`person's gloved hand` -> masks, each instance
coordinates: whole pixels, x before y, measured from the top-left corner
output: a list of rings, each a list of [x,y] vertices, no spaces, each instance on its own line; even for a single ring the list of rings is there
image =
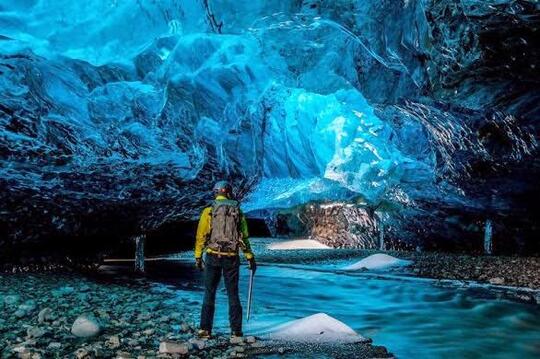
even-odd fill
[[[249,269],[255,273],[257,267],[256,263],[255,258],[251,257],[253,258],[248,259],[248,265]]]
[[[198,270],[203,271],[204,269],[204,265],[202,259],[203,258],[196,258],[196,262],[195,265]]]

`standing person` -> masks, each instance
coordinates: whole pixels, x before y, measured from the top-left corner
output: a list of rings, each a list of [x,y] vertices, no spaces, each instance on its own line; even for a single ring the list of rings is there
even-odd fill
[[[207,339],[211,336],[214,318],[216,290],[223,274],[229,302],[229,318],[232,337],[242,337],[242,309],[238,290],[240,258],[238,252],[242,249],[252,271],[256,271],[256,263],[251,249],[246,219],[242,212],[238,201],[232,199],[232,187],[227,181],[220,181],[214,186],[215,200],[212,205],[203,210],[199,222],[196,236],[195,253],[196,267],[200,270],[204,270],[205,293],[201,313],[199,337]],[[207,253],[205,264],[202,259],[203,252]]]

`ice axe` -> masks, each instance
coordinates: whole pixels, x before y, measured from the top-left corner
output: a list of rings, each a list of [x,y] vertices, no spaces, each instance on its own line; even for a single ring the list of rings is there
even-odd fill
[[[249,322],[251,310],[252,300],[252,295],[254,279],[254,271],[250,269],[250,274],[248,290],[247,309],[246,308],[247,313],[246,318],[247,322]]]

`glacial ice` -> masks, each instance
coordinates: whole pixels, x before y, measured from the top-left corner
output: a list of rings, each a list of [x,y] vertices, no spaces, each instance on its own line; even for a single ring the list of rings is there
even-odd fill
[[[309,249],[330,249],[331,247],[325,245],[315,240],[309,239],[299,239],[297,240],[286,241],[273,243],[268,246],[268,249],[273,250],[299,250],[304,249],[302,250]]]
[[[363,269],[372,270],[382,270],[398,266],[405,266],[411,264],[411,261],[407,260],[399,259],[389,255],[382,253],[378,253],[369,256],[353,264],[344,267],[343,270],[359,270]]]
[[[200,1],[123,2],[104,0],[82,3],[69,1],[35,0],[0,4],[0,152],[1,246],[26,241],[68,237],[121,239],[156,229],[167,223],[195,218],[201,207],[208,203],[210,182],[228,177],[238,188],[248,214],[318,202],[339,201],[360,204],[385,219],[389,240],[396,237],[412,243],[441,239],[442,246],[461,238],[466,245],[478,237],[478,224],[491,217],[497,234],[516,240],[509,247],[529,248],[536,227],[532,225],[538,205],[527,200],[539,193],[535,178],[537,150],[538,83],[534,71],[536,20],[529,15],[538,9],[533,3],[513,8],[511,0],[454,2],[446,1],[312,1],[209,1],[209,9]],[[526,54],[513,60],[507,53]]]
[[[358,334],[351,328],[342,322],[324,313],[318,313],[307,317],[285,323],[271,330],[268,336],[270,339],[297,342],[322,343],[355,343],[367,341],[367,339]]]

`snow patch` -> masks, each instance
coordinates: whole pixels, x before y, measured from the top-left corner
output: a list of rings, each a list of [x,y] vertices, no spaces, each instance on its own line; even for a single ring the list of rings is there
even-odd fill
[[[389,255],[381,253],[379,253],[367,257],[354,264],[347,266],[343,268],[344,270],[375,269],[386,269],[391,267],[400,266],[405,266],[411,264],[411,261],[399,259]]]
[[[324,313],[318,313],[307,317],[291,321],[281,325],[272,330],[268,336],[270,339],[296,342],[313,343],[349,343],[366,342],[368,339],[358,334],[351,328],[342,322]]]
[[[311,240],[305,239],[307,240],[295,240],[273,243],[268,246],[268,249],[273,250],[287,250],[308,249],[330,249],[332,248],[319,242],[315,240]]]

